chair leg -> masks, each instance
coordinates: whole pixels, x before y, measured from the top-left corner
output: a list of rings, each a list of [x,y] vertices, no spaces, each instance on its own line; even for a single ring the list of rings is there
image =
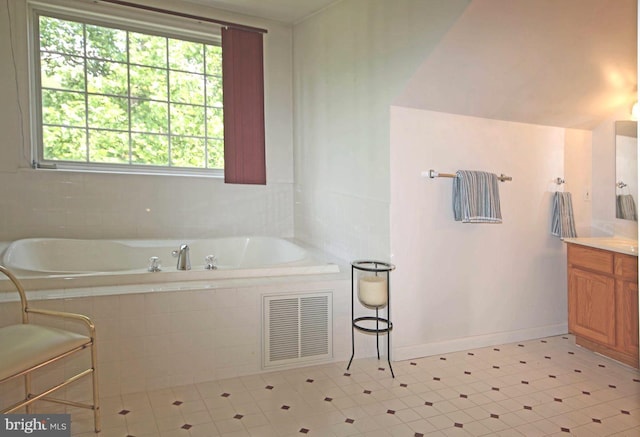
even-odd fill
[[[31,395],[31,377],[30,373],[24,375],[25,398],[25,401],[29,399]],[[31,414],[32,412],[31,404],[27,404],[25,408],[26,408],[26,414]]]
[[[94,419],[94,429],[96,433],[99,433],[101,429],[101,413],[99,405],[99,389],[98,385],[97,362],[97,350],[95,342],[95,338],[92,343],[91,350],[92,376],[93,407]]]

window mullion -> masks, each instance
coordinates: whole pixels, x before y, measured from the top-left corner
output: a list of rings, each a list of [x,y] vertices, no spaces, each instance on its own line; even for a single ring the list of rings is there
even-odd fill
[[[130,43],[130,32],[126,30],[126,40],[125,44],[126,48],[127,78],[127,85],[128,107],[128,152],[129,164],[133,164],[132,155],[132,106],[131,81],[131,70],[130,49],[129,51]]]
[[[204,97],[204,129],[205,163],[205,168],[209,168],[209,153],[208,140],[209,136],[208,129],[208,105],[207,101],[208,93],[207,68],[207,49],[205,44],[203,44],[203,65]]]
[[[166,60],[167,90],[168,118],[167,122],[168,130],[168,139],[167,143],[168,147],[168,166],[171,167],[172,165],[172,131],[171,120],[172,106],[171,85],[171,81],[169,51],[169,39],[165,37],[166,43]]]
[[[87,35],[86,24],[83,24],[83,57],[84,79],[84,88],[85,110],[85,153],[86,157],[85,158],[87,163],[90,163],[90,146],[89,123],[89,99],[88,82],[87,39]]]

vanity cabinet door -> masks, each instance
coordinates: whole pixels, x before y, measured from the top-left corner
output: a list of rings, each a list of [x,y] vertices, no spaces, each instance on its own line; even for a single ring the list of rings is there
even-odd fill
[[[638,286],[637,282],[625,281],[618,281],[617,293],[618,309],[617,314],[618,348],[623,352],[637,358],[639,353],[638,318]]]
[[[569,271],[569,291],[568,295],[569,301],[569,328],[570,332],[601,344],[615,347],[616,343],[616,304],[615,281],[612,277],[572,267]]]

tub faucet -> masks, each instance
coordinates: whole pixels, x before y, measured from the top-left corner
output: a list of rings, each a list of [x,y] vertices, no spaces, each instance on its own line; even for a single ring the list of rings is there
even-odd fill
[[[189,255],[189,246],[186,244],[182,244],[179,249],[172,251],[172,256],[177,258],[177,270],[190,270],[191,268],[190,260]]]

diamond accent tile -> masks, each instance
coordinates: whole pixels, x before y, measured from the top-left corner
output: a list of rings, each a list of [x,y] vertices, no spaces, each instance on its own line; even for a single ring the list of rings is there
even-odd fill
[[[325,396],[324,401],[331,402],[333,399],[330,397],[326,397]]]
[[[290,408],[290,406],[286,405],[284,405],[280,408],[283,410],[289,410]]]
[[[264,388],[268,390],[273,390],[274,388],[273,386],[269,385],[268,385]]]
[[[184,404],[183,403],[182,401],[181,401],[175,401],[171,404],[177,406]]]
[[[394,415],[395,414],[395,410],[388,409],[387,411],[387,415],[388,414]]]
[[[463,424],[461,423],[456,423],[458,422],[454,423],[454,426],[458,428],[463,428]]]
[[[528,410],[532,410],[533,409],[532,406],[525,405],[524,408],[524,409]]]
[[[490,417],[495,419],[499,419],[499,415],[497,414],[492,413],[491,412]]]
[[[124,415],[128,415],[126,414],[130,413],[130,411],[125,409],[122,410],[118,412],[120,413],[117,414]]]
[[[221,397],[226,397],[224,398],[229,397],[231,396],[231,394],[224,392],[226,393],[221,394]]]
[[[192,428],[193,426],[189,424],[185,424],[180,427],[183,429],[188,430]]]
[[[352,424],[356,421],[354,419],[348,418],[344,421],[347,423]]]
[[[596,423],[602,423],[602,421],[601,420],[596,418],[592,418],[592,421]]]
[[[563,427],[561,427],[561,431],[564,432],[569,433],[571,432],[569,428]]]
[[[306,434],[309,433],[310,430],[305,428],[301,428],[299,432],[300,433]]]
[[[237,414],[232,418],[240,420],[240,418],[241,420],[244,416],[240,414]]]
[[[401,383],[400,386],[401,387],[405,388],[409,386],[408,385],[404,383]]]
[[[307,379],[306,382],[308,383],[312,383],[315,381],[312,379]]]
[[[370,394],[373,393],[369,390],[364,390],[363,393],[366,394]]]

